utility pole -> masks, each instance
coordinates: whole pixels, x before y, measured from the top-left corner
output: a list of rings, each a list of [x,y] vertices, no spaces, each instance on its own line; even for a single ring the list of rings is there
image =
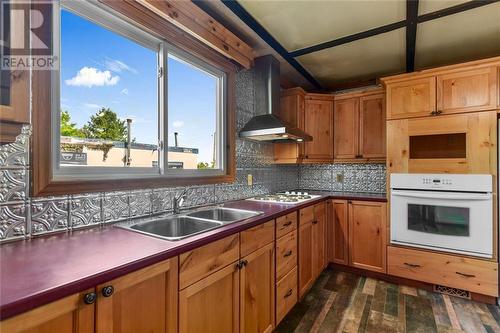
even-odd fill
[[[128,119],[130,118],[126,119],[127,123],[127,136],[126,149],[125,154],[126,152],[125,159],[125,164],[126,166],[130,166],[131,158],[131,127],[132,119]]]

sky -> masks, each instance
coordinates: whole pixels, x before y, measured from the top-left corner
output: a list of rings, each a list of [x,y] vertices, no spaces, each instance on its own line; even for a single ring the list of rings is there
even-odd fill
[[[71,120],[81,127],[102,107],[111,108],[121,119],[132,118],[132,136],[139,143],[158,144],[157,89],[157,53],[68,11],[62,9],[61,18],[61,109],[70,112]],[[216,78],[185,63],[169,57],[168,62],[168,146],[174,146],[173,133],[179,132],[179,146],[199,149],[198,161],[210,162],[212,158],[213,136],[216,126],[215,106],[216,102]]]

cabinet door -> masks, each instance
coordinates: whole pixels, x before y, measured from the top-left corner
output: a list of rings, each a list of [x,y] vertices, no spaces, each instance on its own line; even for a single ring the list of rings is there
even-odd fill
[[[385,203],[357,201],[352,201],[349,205],[349,229],[350,251],[350,265],[354,267],[385,273],[386,269],[386,207]]]
[[[438,110],[444,113],[453,113],[495,109],[497,100],[497,72],[495,67],[487,67],[478,69],[456,72],[437,76],[438,102]]]
[[[348,205],[346,200],[333,200],[332,203],[331,236],[332,241],[329,245],[332,251],[331,260],[336,263],[344,265],[348,265],[348,248],[349,250],[348,241],[349,243],[348,234]]]
[[[85,295],[91,293],[95,294],[94,289],[75,294],[56,301],[11,318],[0,321],[0,332],[5,333],[80,333],[90,333],[94,332],[94,303],[88,304],[84,303]]]
[[[240,285],[241,289],[240,294],[240,333],[270,333],[274,329],[275,321],[275,258],[274,243],[270,243],[245,257],[241,260],[244,264],[240,274]]]
[[[360,102],[359,121],[360,125],[359,134],[359,155],[364,158],[384,158],[386,154],[386,128],[385,105],[385,96],[382,94],[378,95],[373,95],[360,98]]]
[[[334,114],[334,158],[339,159],[351,159],[356,158],[359,153],[358,148],[359,115],[359,98],[351,98],[349,99],[335,101]]]
[[[208,276],[184,289],[179,292],[179,333],[196,333],[203,332],[208,333],[235,332],[239,332],[239,288],[239,268],[234,263]]]
[[[313,140],[305,143],[305,159],[333,159],[333,100],[306,99],[305,115],[305,132],[309,134],[313,137]]]
[[[177,331],[177,306],[178,284],[178,259],[177,257],[161,262],[97,286],[98,299],[96,307],[96,333],[104,333],[165,332],[169,333]]]
[[[396,119],[416,117],[429,116],[432,112],[436,110],[436,81],[435,77],[431,77],[421,79],[407,80],[403,82],[391,83],[387,84],[386,88],[387,104],[387,119]]]
[[[309,289],[312,285],[314,281],[313,272],[313,260],[312,251],[313,245],[312,222],[307,223],[303,224],[299,227],[299,248],[298,252],[299,256],[299,283],[299,297],[302,297]]]
[[[313,222],[312,239],[313,239],[312,244],[313,248],[312,250],[313,272],[313,276],[314,280],[318,277],[325,267],[326,265],[326,249],[325,245],[326,241],[326,227],[327,211],[327,207],[326,203],[321,203],[314,206],[315,218]]]

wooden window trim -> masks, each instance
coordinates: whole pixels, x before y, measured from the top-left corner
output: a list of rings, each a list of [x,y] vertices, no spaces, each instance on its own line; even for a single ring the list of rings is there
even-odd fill
[[[129,18],[139,25],[149,30],[160,38],[218,68],[226,73],[227,79],[226,123],[227,121],[225,154],[226,158],[226,171],[225,175],[189,177],[169,177],[165,175],[158,176],[95,180],[55,180],[52,170],[52,146],[50,136],[46,134],[52,132],[51,111],[51,71],[33,71],[32,78],[32,116],[33,124],[32,147],[31,156],[33,196],[59,195],[147,188],[210,184],[229,182],[234,182],[235,176],[235,79],[238,66],[222,55],[135,1],[123,1],[101,0],[105,5]],[[32,7],[44,11],[44,7],[38,7],[35,1]],[[48,29],[42,32],[51,36],[52,32]],[[45,17],[51,17],[49,13],[44,13]]]

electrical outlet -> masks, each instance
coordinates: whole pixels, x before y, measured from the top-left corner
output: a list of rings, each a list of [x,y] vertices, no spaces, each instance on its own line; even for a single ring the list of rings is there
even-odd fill
[[[344,177],[343,173],[337,173],[336,178],[337,182],[342,183],[344,181]]]
[[[248,174],[247,177],[247,184],[250,186],[254,185],[253,184],[253,178],[252,174]]]

